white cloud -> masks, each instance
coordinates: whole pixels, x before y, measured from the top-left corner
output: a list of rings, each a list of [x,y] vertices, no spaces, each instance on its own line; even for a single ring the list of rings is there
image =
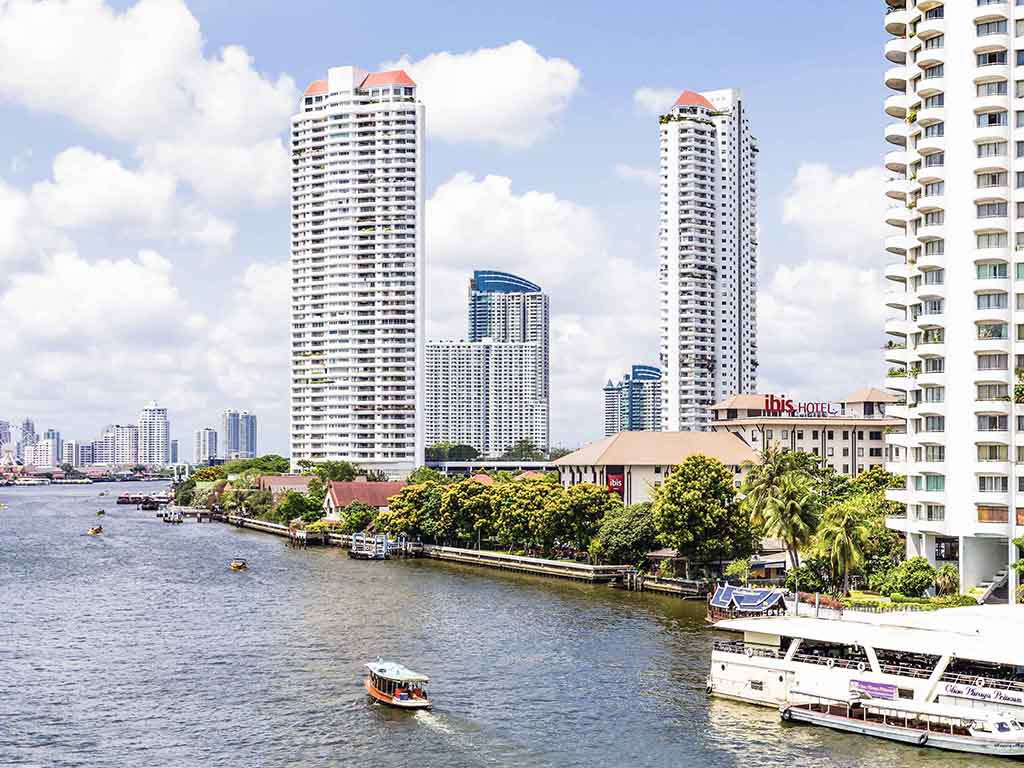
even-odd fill
[[[270,160],[270,170],[279,174],[287,159],[282,143],[274,144],[297,105],[298,93],[292,79],[283,75],[272,81],[252,69],[252,60],[242,47],[228,46],[212,57],[205,56],[199,24],[182,0],[142,0],[120,13],[99,0],[8,0],[0,5],[0,100],[14,101],[32,109],[70,117],[101,135],[140,144],[140,154],[160,170],[187,180],[203,195],[205,176],[221,176],[217,201],[224,204],[224,191],[233,187],[232,202],[265,202],[268,146],[279,156]],[[184,162],[194,147],[207,148],[204,165]],[[287,194],[287,173],[278,176],[280,198]],[[248,153],[249,162],[240,162],[239,155]]]
[[[633,96],[634,105],[641,110],[659,115],[667,113],[680,94],[680,89],[648,87],[644,86],[634,91]]]
[[[603,402],[601,389],[609,376],[619,376],[634,362],[657,362],[657,284],[652,260],[638,263],[610,252],[607,235],[595,210],[543,191],[514,192],[510,178],[495,176],[477,177],[461,172],[438,188],[427,204],[427,236],[429,338],[465,338],[465,286],[474,269],[492,268],[508,271],[538,283],[551,297],[552,438],[574,445],[603,435]]]
[[[653,168],[633,166],[625,163],[617,163],[615,166],[615,172],[621,178],[629,180],[638,180],[649,186],[657,186],[659,181],[657,169]]]
[[[532,46],[521,40],[496,48],[484,48],[465,53],[436,52],[414,62],[405,57],[395,62],[383,63],[382,68],[404,68],[417,83],[420,97],[427,105],[427,129],[429,133],[449,141],[481,141],[519,148],[533,145],[552,130],[579,84],[580,72],[571,62],[560,58],[545,58]]]
[[[762,276],[758,307],[759,325],[760,389],[810,397],[841,397],[860,387],[883,384],[884,365],[883,354],[885,310],[882,267],[888,260],[881,245],[887,229],[884,223],[884,173],[877,168],[865,168],[849,174],[838,174],[825,164],[804,164],[798,169],[783,204],[783,221],[797,229],[804,244],[803,253],[814,255],[777,267],[768,280]]]

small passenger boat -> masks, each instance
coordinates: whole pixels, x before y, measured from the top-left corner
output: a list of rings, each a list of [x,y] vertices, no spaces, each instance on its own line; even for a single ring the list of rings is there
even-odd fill
[[[248,569],[247,561],[242,558],[235,558],[230,562],[229,566],[231,570],[236,571],[244,571]]]
[[[123,505],[135,503],[132,498],[132,494],[126,492],[120,494],[117,498],[116,504]]]
[[[372,698],[383,704],[402,709],[429,709],[432,705],[424,687],[429,681],[428,677],[408,669],[401,665],[378,658],[377,662],[366,664],[369,672],[364,685]]]
[[[96,516],[99,517],[105,516],[105,510],[101,509],[96,512]]]
[[[103,534],[103,529],[102,525],[98,525],[89,529],[86,534],[92,536]]]
[[[956,707],[918,702],[867,698],[854,694],[846,701],[811,694],[792,693],[811,700],[805,703],[780,705],[780,715],[785,721],[824,726],[836,730],[872,736],[923,747],[927,746],[946,750],[1006,757],[1024,757],[1024,726],[1011,714],[989,709]]]

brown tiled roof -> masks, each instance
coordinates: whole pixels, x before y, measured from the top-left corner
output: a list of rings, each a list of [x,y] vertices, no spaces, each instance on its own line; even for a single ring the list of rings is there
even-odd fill
[[[363,481],[341,482],[330,482],[330,493],[333,504],[337,507],[344,507],[356,500],[363,502],[371,506],[379,508],[388,506],[390,498],[398,494],[408,484],[404,482],[371,482]]]
[[[879,402],[890,403],[897,402],[899,398],[878,388],[866,387],[855,392],[842,400],[841,402],[851,403],[870,402]]]
[[[489,486],[494,484],[494,480],[492,476],[485,474],[482,473],[471,476],[469,479],[478,483]]]
[[[311,479],[313,479],[313,475],[280,475],[276,476],[268,475],[259,477],[259,488],[262,490],[268,490],[272,492],[281,492],[289,490],[299,490],[305,492]]]
[[[757,454],[737,436],[729,432],[639,432],[622,432],[584,447],[555,461],[556,466],[595,466],[618,465],[649,466],[672,466],[680,463],[689,456],[701,454],[717,459],[727,465],[740,465],[746,462],[757,462]]]

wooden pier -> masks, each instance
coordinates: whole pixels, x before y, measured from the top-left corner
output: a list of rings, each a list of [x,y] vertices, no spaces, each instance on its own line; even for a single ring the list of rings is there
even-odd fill
[[[620,579],[629,567],[618,565],[593,565],[568,561],[535,558],[488,551],[439,546],[424,545],[424,555],[434,559],[463,563],[517,572],[530,573],[593,583],[609,583]]]
[[[630,569],[617,584],[621,588],[631,591],[646,592],[657,592],[674,595],[688,599],[706,599],[712,585],[705,581],[671,578],[665,578],[641,573],[635,569]]]

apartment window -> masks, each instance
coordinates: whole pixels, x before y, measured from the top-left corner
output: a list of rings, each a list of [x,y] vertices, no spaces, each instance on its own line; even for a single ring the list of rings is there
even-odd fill
[[[1024,263],[1018,263],[1015,270],[1016,274],[1016,278],[1019,280],[1024,280]]]
[[[1024,341],[1024,325],[1018,323],[1017,328],[1017,341]]]
[[[850,470],[850,465],[848,464],[843,464],[843,470],[842,470],[844,474],[849,474]]]
[[[985,157],[1000,156],[1005,156],[1007,153],[1007,142],[1001,141],[999,142],[987,142],[979,144],[977,148],[977,157],[981,158]],[[1018,142],[1018,144],[1024,144],[1024,142]]]
[[[933,196],[938,196],[944,194],[944,182],[932,182],[923,186],[922,196],[928,197]]]
[[[944,461],[944,446],[925,446],[924,451],[924,460],[927,462],[940,462]]]
[[[940,64],[922,70],[923,78],[927,80],[942,77],[944,76],[944,64]]]
[[[784,440],[788,440],[789,438],[789,430],[782,430],[781,439]]]
[[[772,439],[773,437],[773,430],[770,429],[766,431],[766,435],[767,439]]]
[[[929,125],[924,128],[923,135],[926,138],[944,137],[944,123],[940,122]]]
[[[843,436],[842,438],[844,441],[849,439],[849,433],[848,429],[843,431]]]
[[[819,455],[819,448],[816,446],[812,448],[812,453],[815,455]]]
[[[1007,186],[1007,176],[1006,172],[996,172],[994,173],[982,173],[977,175],[977,187],[980,188]]]
[[[1024,80],[1018,80],[1015,84],[1015,94],[1016,98],[1024,98]]]
[[[843,457],[847,457],[850,455],[850,451],[849,447],[845,447],[842,449],[842,453]]]
[[[944,307],[944,302],[940,299],[935,300],[927,300],[922,303],[922,309],[920,314],[925,315],[929,315],[942,314]]]
[[[813,430],[812,433],[812,440],[817,441],[819,437],[819,433],[818,430]]]
[[[1004,383],[994,383],[990,384],[977,384],[977,401],[990,401],[1007,400],[1008,386]]]
[[[944,372],[944,358],[924,358],[924,371],[927,373],[940,373]]]
[[[925,243],[924,252],[927,255],[944,255],[944,240],[938,239],[940,240],[933,240]]]
[[[944,342],[944,329],[938,328],[930,328],[922,331],[920,343],[923,344],[938,344]]]
[[[1007,111],[993,111],[976,115],[976,125],[979,127],[996,127],[1008,125]]]
[[[989,294],[980,294],[976,296],[977,309],[981,310],[986,309],[1004,309],[1008,306],[1006,293],[991,293]]]
[[[1008,478],[1004,476],[978,476],[978,492],[1007,492],[1008,488]]]
[[[1020,36],[1024,35],[1024,20],[1017,20],[1015,24],[1015,36]],[[987,2],[994,2],[998,0],[987,0]]]
[[[827,439],[829,440],[833,440],[834,438],[834,434],[833,430],[828,430],[827,433]]]
[[[802,441],[804,438],[804,433],[802,429],[798,430],[796,430],[796,437],[797,439]]]
[[[936,226],[944,224],[944,211],[940,210],[938,211],[932,211],[925,214],[922,221],[922,226]],[[1017,204],[1020,205],[1024,205],[1024,204]]]
[[[925,402],[938,403],[944,402],[944,387],[938,386],[932,386],[923,388],[923,399]],[[875,433],[871,433],[871,439],[881,439],[880,433],[878,437],[873,436]]]
[[[981,97],[1007,95],[1007,87],[1008,85],[1006,81],[996,81],[998,82],[982,83],[977,85],[976,90],[976,96]]]
[[[976,205],[977,218],[982,218],[1007,217],[1007,202],[993,202],[991,203],[980,203]]]
[[[924,432],[944,432],[944,417],[942,416],[932,415],[934,416],[926,416],[924,420]]]
[[[1016,446],[1016,463],[1024,463],[1024,446]]]
[[[940,167],[944,166],[944,153],[942,152],[928,154],[924,159],[924,167]]]
[[[944,106],[944,94],[940,93],[925,98],[923,104],[924,109],[940,108]]]
[[[827,454],[825,454],[829,457],[833,457],[834,455],[834,448],[832,447],[828,447],[827,450]]]
[[[935,19],[939,19],[944,18],[944,6],[939,6],[928,11],[927,10],[924,17],[926,20]]]
[[[1024,492],[1024,476],[1018,476],[1018,492]]]
[[[926,285],[942,285],[944,282],[944,269],[936,269],[934,270],[929,270],[924,272],[923,277],[923,283]]]
[[[977,360],[978,364],[978,370],[1007,370],[1008,359],[1008,355],[1004,354],[984,354],[978,356]]]
[[[1020,188],[1024,187],[1024,172],[1018,171],[1016,174],[1016,188]]]
[[[997,20],[976,24],[977,37],[986,36],[994,34],[1006,34],[1008,31],[1006,20]]]
[[[864,455],[864,448],[862,447],[858,447],[857,450],[857,456],[859,457],[863,457]]]
[[[1007,51],[994,51],[977,54],[976,57],[977,66],[981,67],[986,66],[1003,65],[1007,64]]]
[[[1003,415],[977,415],[977,427],[978,431],[988,431],[1005,432],[1008,428],[1007,416]]]
[[[1005,248],[1008,244],[1008,240],[1007,233],[989,233],[977,235],[977,249],[1000,248]]]
[[[925,477],[924,490],[929,491],[944,491],[944,475],[926,475]]]
[[[1007,445],[979,445],[977,448],[977,455],[978,461],[1007,461],[1008,455]]]
[[[944,35],[939,34],[924,41],[924,49],[939,49],[944,47]]]

